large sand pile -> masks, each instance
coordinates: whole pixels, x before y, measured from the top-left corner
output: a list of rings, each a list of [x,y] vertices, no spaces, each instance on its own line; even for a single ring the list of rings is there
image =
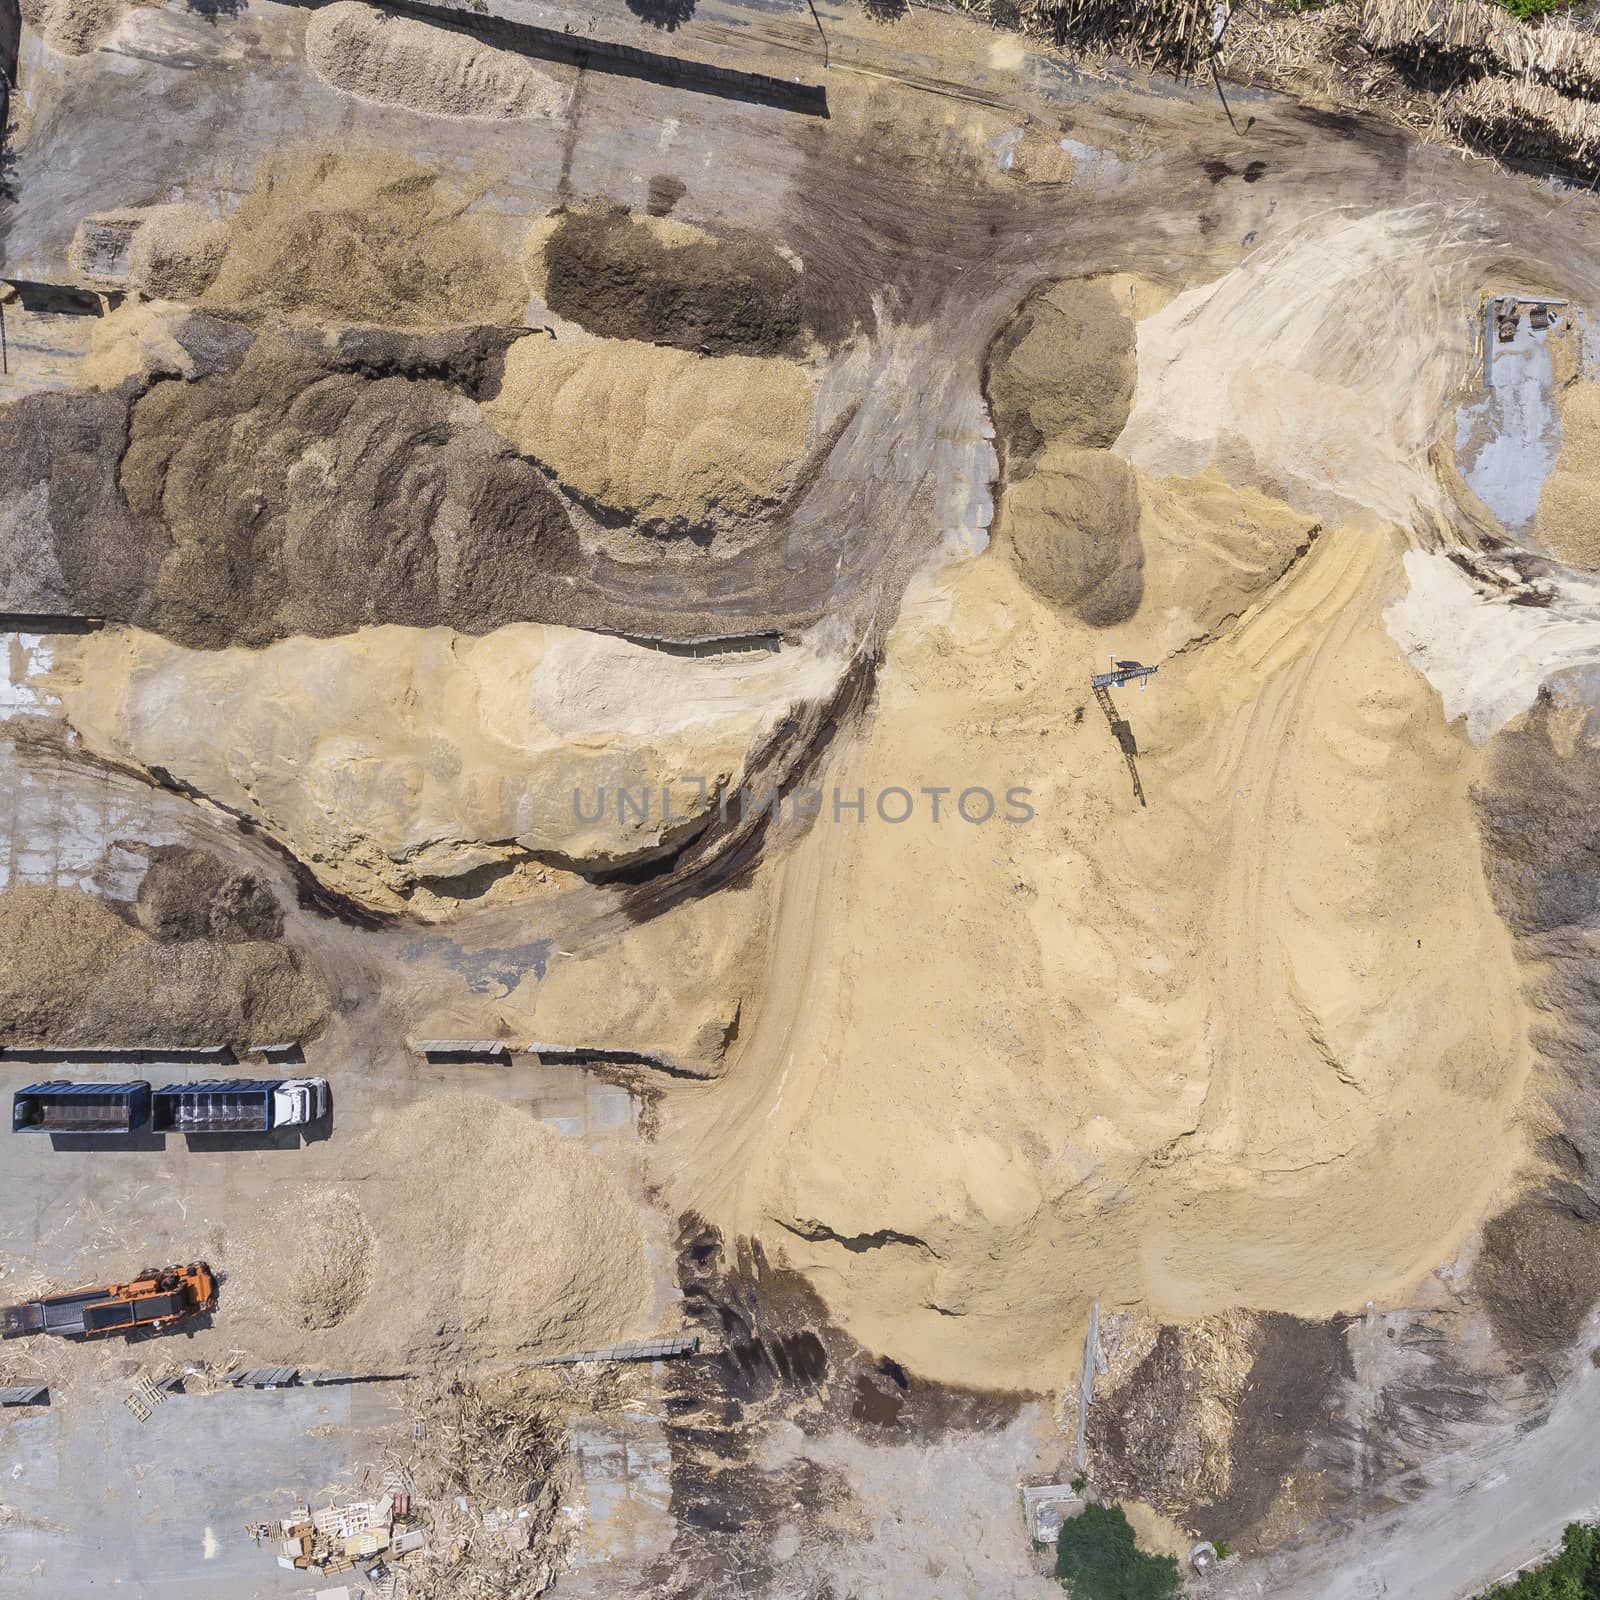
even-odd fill
[[[262,650],[190,651],[150,634],[113,629],[90,635],[57,652],[58,684],[68,716],[91,749],[163,771],[255,821],[336,889],[377,910],[453,906],[453,895],[482,892],[485,879],[536,857],[600,868],[647,859],[702,831],[715,816],[719,785],[736,786],[752,754],[798,705],[830,695],[843,663],[811,647],[736,656],[683,657],[607,636],[520,624],[474,639],[439,629],[372,628],[337,640],[284,642]],[[174,717],[173,705],[206,710]]]
[[[751,516],[784,493],[809,443],[815,404],[815,382],[808,370],[787,359],[732,356],[712,358],[625,340],[531,336],[518,341],[507,353],[502,389],[484,413],[518,448],[548,464],[564,484],[591,500],[650,525],[673,531],[695,528],[711,519],[738,521]]]
[[[850,786],[1031,787],[1034,821],[972,825],[923,801],[910,823],[816,827],[785,872],[765,996],[728,1075],[663,1114],[663,1167],[725,1227],[788,1231],[785,1247],[856,1335],[930,1375],[978,1383],[1052,1383],[1075,1367],[1088,1297],[1181,1321],[1243,1305],[1320,1317],[1399,1289],[1450,1254],[1512,1170],[1519,1144],[1508,1124],[1529,1060],[1512,945],[1484,883],[1469,791],[1478,761],[1385,633],[1379,612],[1399,573],[1389,538],[1340,528],[1319,538],[1273,593],[1202,647],[1167,661],[1151,693],[1116,697],[1135,728],[1148,811],[1133,800],[1127,769],[1083,682],[1101,663],[1101,636],[1031,600],[1002,560],[979,556],[908,607],[888,643],[876,723],[845,774]],[[730,1174],[726,1150],[747,1150],[748,1166]]]
[[[428,167],[386,150],[351,150],[341,152],[289,151],[265,162],[230,220],[226,252],[205,302],[241,315],[296,323],[373,322],[403,326],[520,322],[527,296],[519,269],[504,250],[489,218],[470,210],[475,197]]]
[[[468,35],[351,0],[337,0],[311,13],[306,30],[306,57],[313,70],[328,83],[360,98],[432,115],[489,120],[560,116],[572,96],[569,69],[535,64],[530,58],[479,42]]]
[[[1263,488],[1306,514],[1331,522],[1371,513],[1407,524],[1416,510],[1444,512],[1446,502],[1427,458],[1443,433],[1449,398],[1475,358],[1477,297],[1484,267],[1474,246],[1452,232],[1431,207],[1414,207],[1352,217],[1336,213],[1266,241],[1217,282],[1187,291],[1138,326],[1138,377],[1133,411],[1116,449],[1151,475],[1192,475],[1214,466],[1231,482]],[[1382,359],[1374,359],[1373,329],[1383,329]]]
[[[561,213],[553,226],[536,226],[529,234],[530,270],[551,309],[599,336],[656,343],[717,355],[774,355],[794,352],[802,334],[800,277],[772,244],[754,234],[736,233],[721,237],[651,216],[634,216],[620,209]]]
[[[439,1358],[483,1360],[554,1355],[592,1348],[643,1333],[653,1290],[639,1219],[616,1181],[587,1150],[500,1101],[467,1094],[421,1101],[389,1116],[348,1155],[351,1179],[341,1186],[309,1186],[280,1205],[238,1244],[229,1300],[246,1319],[251,1350],[372,1371]]]
[[[0,966],[0,1043],[200,1047],[307,1039],[319,1033],[328,1015],[328,995],[318,975],[294,946],[276,941],[275,933],[257,939],[265,887],[235,874],[194,872],[168,861],[134,921],[122,916],[106,902],[74,890],[17,886],[0,893],[0,947],[8,954]],[[208,894],[198,880],[217,878]],[[173,879],[184,872],[191,881],[181,886]]]

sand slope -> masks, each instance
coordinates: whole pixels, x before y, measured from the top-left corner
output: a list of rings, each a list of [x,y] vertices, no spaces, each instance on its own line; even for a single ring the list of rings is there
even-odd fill
[[[1468,795],[1476,758],[1382,629],[1381,601],[1399,579],[1389,537],[1337,529],[1318,540],[1269,596],[1204,647],[1167,662],[1151,693],[1118,696],[1135,729],[1150,809],[1137,808],[1119,750],[1082,684],[1101,637],[1038,606],[993,555],[956,569],[907,611],[889,643],[878,722],[843,776],[851,783],[1030,785],[1039,815],[1029,824],[819,827],[784,870],[768,993],[728,1078],[668,1122],[663,1139],[687,1192],[712,1195],[724,1221],[775,1231],[858,1336],[933,1375],[979,1383],[1061,1381],[1090,1295],[1183,1319],[1242,1304],[1322,1316],[1402,1285],[1445,1255],[1507,1173],[1517,1144],[1504,1129],[1526,1067],[1524,1024],[1508,937],[1488,903]],[[731,1180],[712,1156],[750,1171]]]
[[[613,637],[520,623],[474,639],[443,629],[371,628],[333,640],[288,640],[262,650],[192,651],[136,630],[108,629],[57,655],[61,691],[70,719],[90,748],[118,759],[160,767],[213,800],[260,823],[332,887],[377,910],[421,909],[435,893],[448,910],[453,880],[541,855],[598,866],[644,857],[703,826],[715,809],[718,783],[735,785],[750,753],[797,702],[827,695],[841,665],[816,649],[695,658],[670,655]],[[647,814],[618,803],[621,789],[651,792]],[[661,785],[671,784],[672,819],[664,816]],[[211,708],[206,720],[186,714],[197,703]]]

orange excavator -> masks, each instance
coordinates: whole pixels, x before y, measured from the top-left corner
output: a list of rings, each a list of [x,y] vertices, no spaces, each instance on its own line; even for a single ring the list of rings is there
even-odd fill
[[[0,1309],[0,1336],[6,1339],[40,1333],[83,1339],[143,1329],[161,1331],[192,1315],[212,1310],[216,1301],[216,1282],[207,1262],[197,1262],[165,1269],[142,1269],[132,1282],[72,1291]]]

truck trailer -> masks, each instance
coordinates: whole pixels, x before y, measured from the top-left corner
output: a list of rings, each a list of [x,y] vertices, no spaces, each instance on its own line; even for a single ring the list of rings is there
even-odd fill
[[[151,1104],[151,1125],[154,1132],[203,1133],[262,1133],[284,1128],[306,1126],[328,1115],[329,1097],[327,1081],[320,1078],[282,1080],[251,1080],[223,1079],[169,1085],[154,1092]]]
[[[216,1290],[215,1281],[207,1262],[198,1262],[162,1269],[145,1269],[131,1283],[92,1287],[43,1298],[0,1309],[0,1336],[7,1339],[42,1333],[71,1338],[88,1338],[143,1328],[159,1331],[191,1315],[214,1309]]]
[[[148,1082],[76,1084],[60,1079],[29,1086],[13,1094],[13,1130],[70,1133],[128,1134],[143,1126],[150,1116],[151,1088]]]

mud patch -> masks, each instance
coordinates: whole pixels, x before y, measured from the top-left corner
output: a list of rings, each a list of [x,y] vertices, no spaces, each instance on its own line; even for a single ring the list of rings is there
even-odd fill
[[[718,1592],[729,1571],[741,1573],[750,1593],[765,1593],[777,1574],[773,1549],[781,1537],[800,1543],[781,1570],[811,1573],[826,1594],[832,1542],[855,1534],[851,1489],[846,1473],[807,1454],[804,1442],[841,1429],[867,1440],[912,1444],[962,1430],[989,1433],[1013,1421],[1027,1396],[950,1388],[925,1382],[890,1358],[872,1356],[833,1323],[826,1306],[802,1276],[773,1262],[755,1239],[726,1244],[719,1232],[691,1214],[679,1220],[678,1275],[688,1319],[705,1332],[716,1353],[671,1365],[665,1406],[672,1459],[672,1509],[678,1530],[670,1551],[651,1574],[652,1593],[676,1597]],[[795,1506],[811,1507],[814,1514],[798,1519]]]
[[[645,341],[715,355],[780,355],[798,350],[803,329],[799,277],[772,245],[748,232],[673,238],[623,210],[565,212],[543,244],[545,297],[552,311],[603,337]]]

